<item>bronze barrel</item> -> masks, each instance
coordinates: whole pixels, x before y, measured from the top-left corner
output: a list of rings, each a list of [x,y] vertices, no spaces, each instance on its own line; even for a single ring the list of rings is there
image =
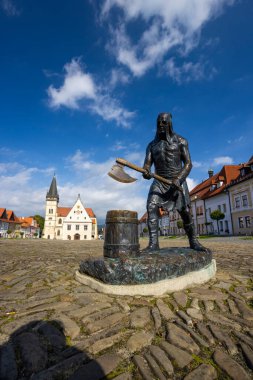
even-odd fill
[[[107,212],[106,219],[105,233],[104,250],[104,257],[115,258],[122,256],[139,256],[138,224],[138,216],[137,212],[125,210],[111,210]]]

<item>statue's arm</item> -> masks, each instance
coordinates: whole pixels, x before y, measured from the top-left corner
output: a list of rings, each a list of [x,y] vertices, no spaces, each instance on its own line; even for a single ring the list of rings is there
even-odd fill
[[[143,176],[145,179],[149,179],[151,178],[150,174],[150,170],[153,163],[151,151],[151,142],[146,149],[146,154],[144,162],[143,167],[146,171],[147,172],[143,174]]]
[[[183,166],[182,170],[179,175],[178,178],[179,182],[181,183],[185,181],[190,172],[192,168],[192,164],[190,155],[188,147],[188,141],[182,138],[181,140],[180,149],[181,155],[181,159],[184,165]]]

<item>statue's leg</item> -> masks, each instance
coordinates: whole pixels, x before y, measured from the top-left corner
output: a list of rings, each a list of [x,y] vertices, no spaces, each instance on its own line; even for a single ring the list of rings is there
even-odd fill
[[[189,241],[190,248],[191,248],[198,251],[205,251],[206,249],[205,247],[200,244],[196,237],[196,235],[194,225],[191,214],[189,210],[185,208],[178,210],[178,211],[183,221],[185,231]]]
[[[149,198],[147,204],[148,220],[149,240],[149,244],[146,250],[152,251],[154,250],[158,250],[159,248],[158,235],[158,207],[157,203],[155,199]]]

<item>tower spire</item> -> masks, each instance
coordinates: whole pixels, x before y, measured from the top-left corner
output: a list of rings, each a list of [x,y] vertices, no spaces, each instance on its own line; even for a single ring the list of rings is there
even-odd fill
[[[54,175],[54,176],[51,183],[49,191],[48,190],[46,198],[47,200],[50,199],[57,199],[58,203],[59,201],[59,195],[57,190],[57,186],[55,174]]]

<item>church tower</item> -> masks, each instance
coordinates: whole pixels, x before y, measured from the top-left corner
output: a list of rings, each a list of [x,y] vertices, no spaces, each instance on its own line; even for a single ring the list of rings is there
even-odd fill
[[[58,206],[59,200],[59,195],[58,195],[56,179],[55,174],[54,176],[51,183],[49,191],[47,192],[46,199],[46,208],[45,219],[44,232],[44,236],[42,236],[46,239],[55,239],[55,232],[57,213]]]

